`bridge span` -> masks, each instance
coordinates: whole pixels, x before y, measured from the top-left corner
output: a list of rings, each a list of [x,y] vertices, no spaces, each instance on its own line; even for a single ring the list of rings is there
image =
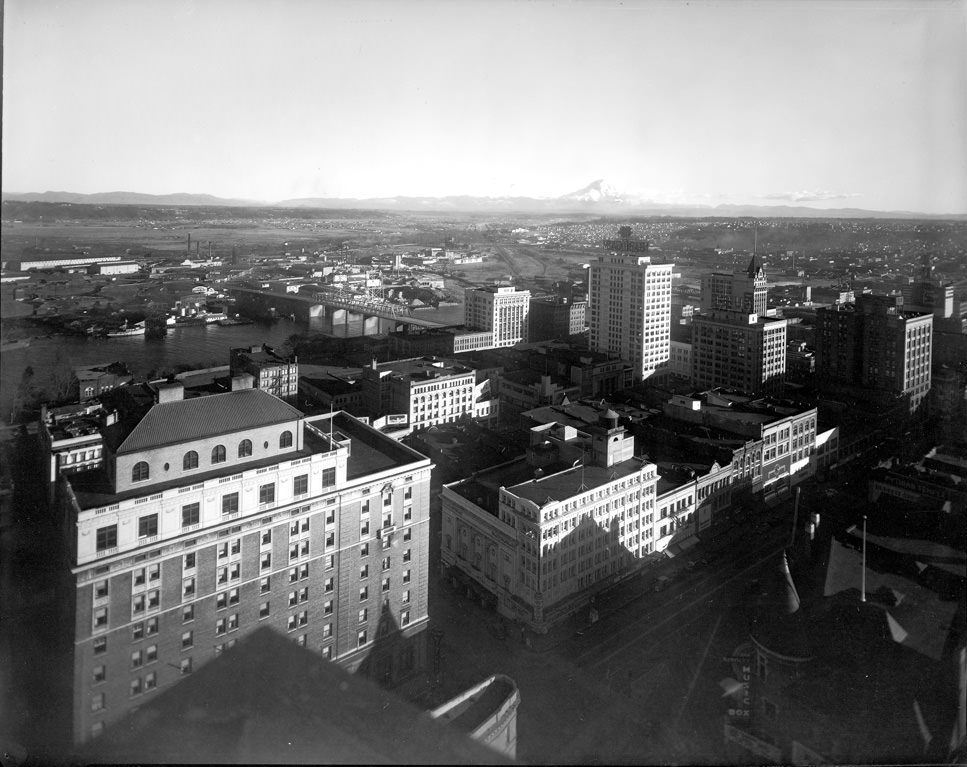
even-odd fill
[[[267,314],[294,315],[300,319],[324,318],[336,325],[362,320],[365,335],[399,329],[404,325],[432,328],[445,327],[442,323],[414,316],[411,307],[383,299],[335,289],[320,288],[312,291],[306,290],[296,293],[285,293],[241,286],[226,286],[226,292],[236,299],[239,313],[245,314],[247,310],[263,315]]]

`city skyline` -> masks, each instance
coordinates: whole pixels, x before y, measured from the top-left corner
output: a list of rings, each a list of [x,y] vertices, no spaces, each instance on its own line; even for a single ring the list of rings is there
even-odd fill
[[[964,2],[734,2],[460,3],[367,3],[147,2],[132,5],[106,0],[63,5],[14,1],[5,3],[3,191],[92,193],[125,190],[156,194],[187,192],[266,201],[311,197],[445,196],[449,195],[558,197],[603,177],[621,194],[660,204],[787,204],[955,214],[967,213],[967,30]]]

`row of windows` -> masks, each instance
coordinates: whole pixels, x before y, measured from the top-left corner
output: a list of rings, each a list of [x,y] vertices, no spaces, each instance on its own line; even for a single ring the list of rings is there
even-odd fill
[[[144,481],[150,478],[150,469],[147,462],[141,461],[135,464],[132,469],[132,482]],[[187,471],[197,469],[199,465],[199,456],[197,451],[191,450],[183,455],[183,470]],[[212,448],[210,456],[210,463],[214,465],[227,461],[227,452],[224,445],[219,444]],[[237,445],[237,454],[239,458],[245,458],[253,455],[253,442],[248,439],[244,439]],[[279,449],[290,448],[293,443],[293,433],[287,430],[282,432],[279,439]]]

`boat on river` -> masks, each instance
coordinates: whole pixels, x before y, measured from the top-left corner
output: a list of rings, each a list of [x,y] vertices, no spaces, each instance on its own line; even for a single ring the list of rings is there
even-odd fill
[[[144,335],[146,331],[145,322],[139,322],[129,326],[126,320],[125,324],[119,329],[107,332],[106,335],[108,338]]]
[[[29,348],[31,341],[28,337],[28,339],[23,339],[0,342],[0,352],[5,351],[15,350]]]

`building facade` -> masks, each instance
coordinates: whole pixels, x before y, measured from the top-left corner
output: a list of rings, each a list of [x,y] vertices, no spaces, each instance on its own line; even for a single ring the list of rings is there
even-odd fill
[[[467,288],[465,292],[465,325],[472,330],[485,331],[493,334],[491,343],[494,348],[509,346],[528,340],[530,297],[530,291],[503,286],[499,287]]]
[[[718,272],[708,273],[702,276],[701,285],[701,311],[723,310],[765,316],[767,309],[768,292],[765,272],[757,256],[753,255],[746,270],[732,273]]]
[[[738,312],[713,310],[695,316],[692,321],[691,374],[693,384],[700,388],[726,387],[752,394],[778,392],[785,381],[786,361],[786,320],[769,318]]]
[[[926,312],[906,311],[896,296],[865,295],[858,297],[856,304],[822,308],[817,311],[816,354],[816,375],[823,385],[855,385],[879,391],[908,394],[910,398],[910,412],[916,411],[930,391],[934,315]]]
[[[604,246],[607,251],[589,266],[590,348],[626,360],[631,364],[635,382],[647,378],[657,370],[666,366],[669,358],[671,313],[672,264],[653,264],[648,254],[648,242],[631,239],[630,227],[622,227],[619,239],[605,241]]]
[[[390,414],[405,414],[412,429],[424,428],[444,423],[449,423],[474,415],[474,408],[477,397],[475,371],[456,362],[434,357],[422,357],[373,365],[363,370],[360,381],[362,388],[362,405],[368,417],[375,418]]]
[[[574,301],[565,296],[532,297],[530,304],[529,341],[565,339],[572,335],[583,333],[586,328],[587,301]]]
[[[237,348],[230,349],[230,373],[232,377],[248,374],[253,376],[255,388],[266,391],[286,401],[294,401],[298,394],[299,367],[296,357],[285,357],[276,353],[269,347],[264,344],[260,346]]]
[[[254,388],[187,400],[168,395],[134,424],[116,423],[103,429],[106,456],[97,470],[62,477],[62,503],[68,520],[76,605],[74,632],[74,738],[77,743],[96,735],[158,689],[166,687],[233,646],[238,637],[265,625],[350,670],[360,670],[384,683],[396,684],[414,676],[425,661],[430,460],[344,414],[309,418],[272,395]],[[401,639],[381,646],[381,635],[394,626]]]

